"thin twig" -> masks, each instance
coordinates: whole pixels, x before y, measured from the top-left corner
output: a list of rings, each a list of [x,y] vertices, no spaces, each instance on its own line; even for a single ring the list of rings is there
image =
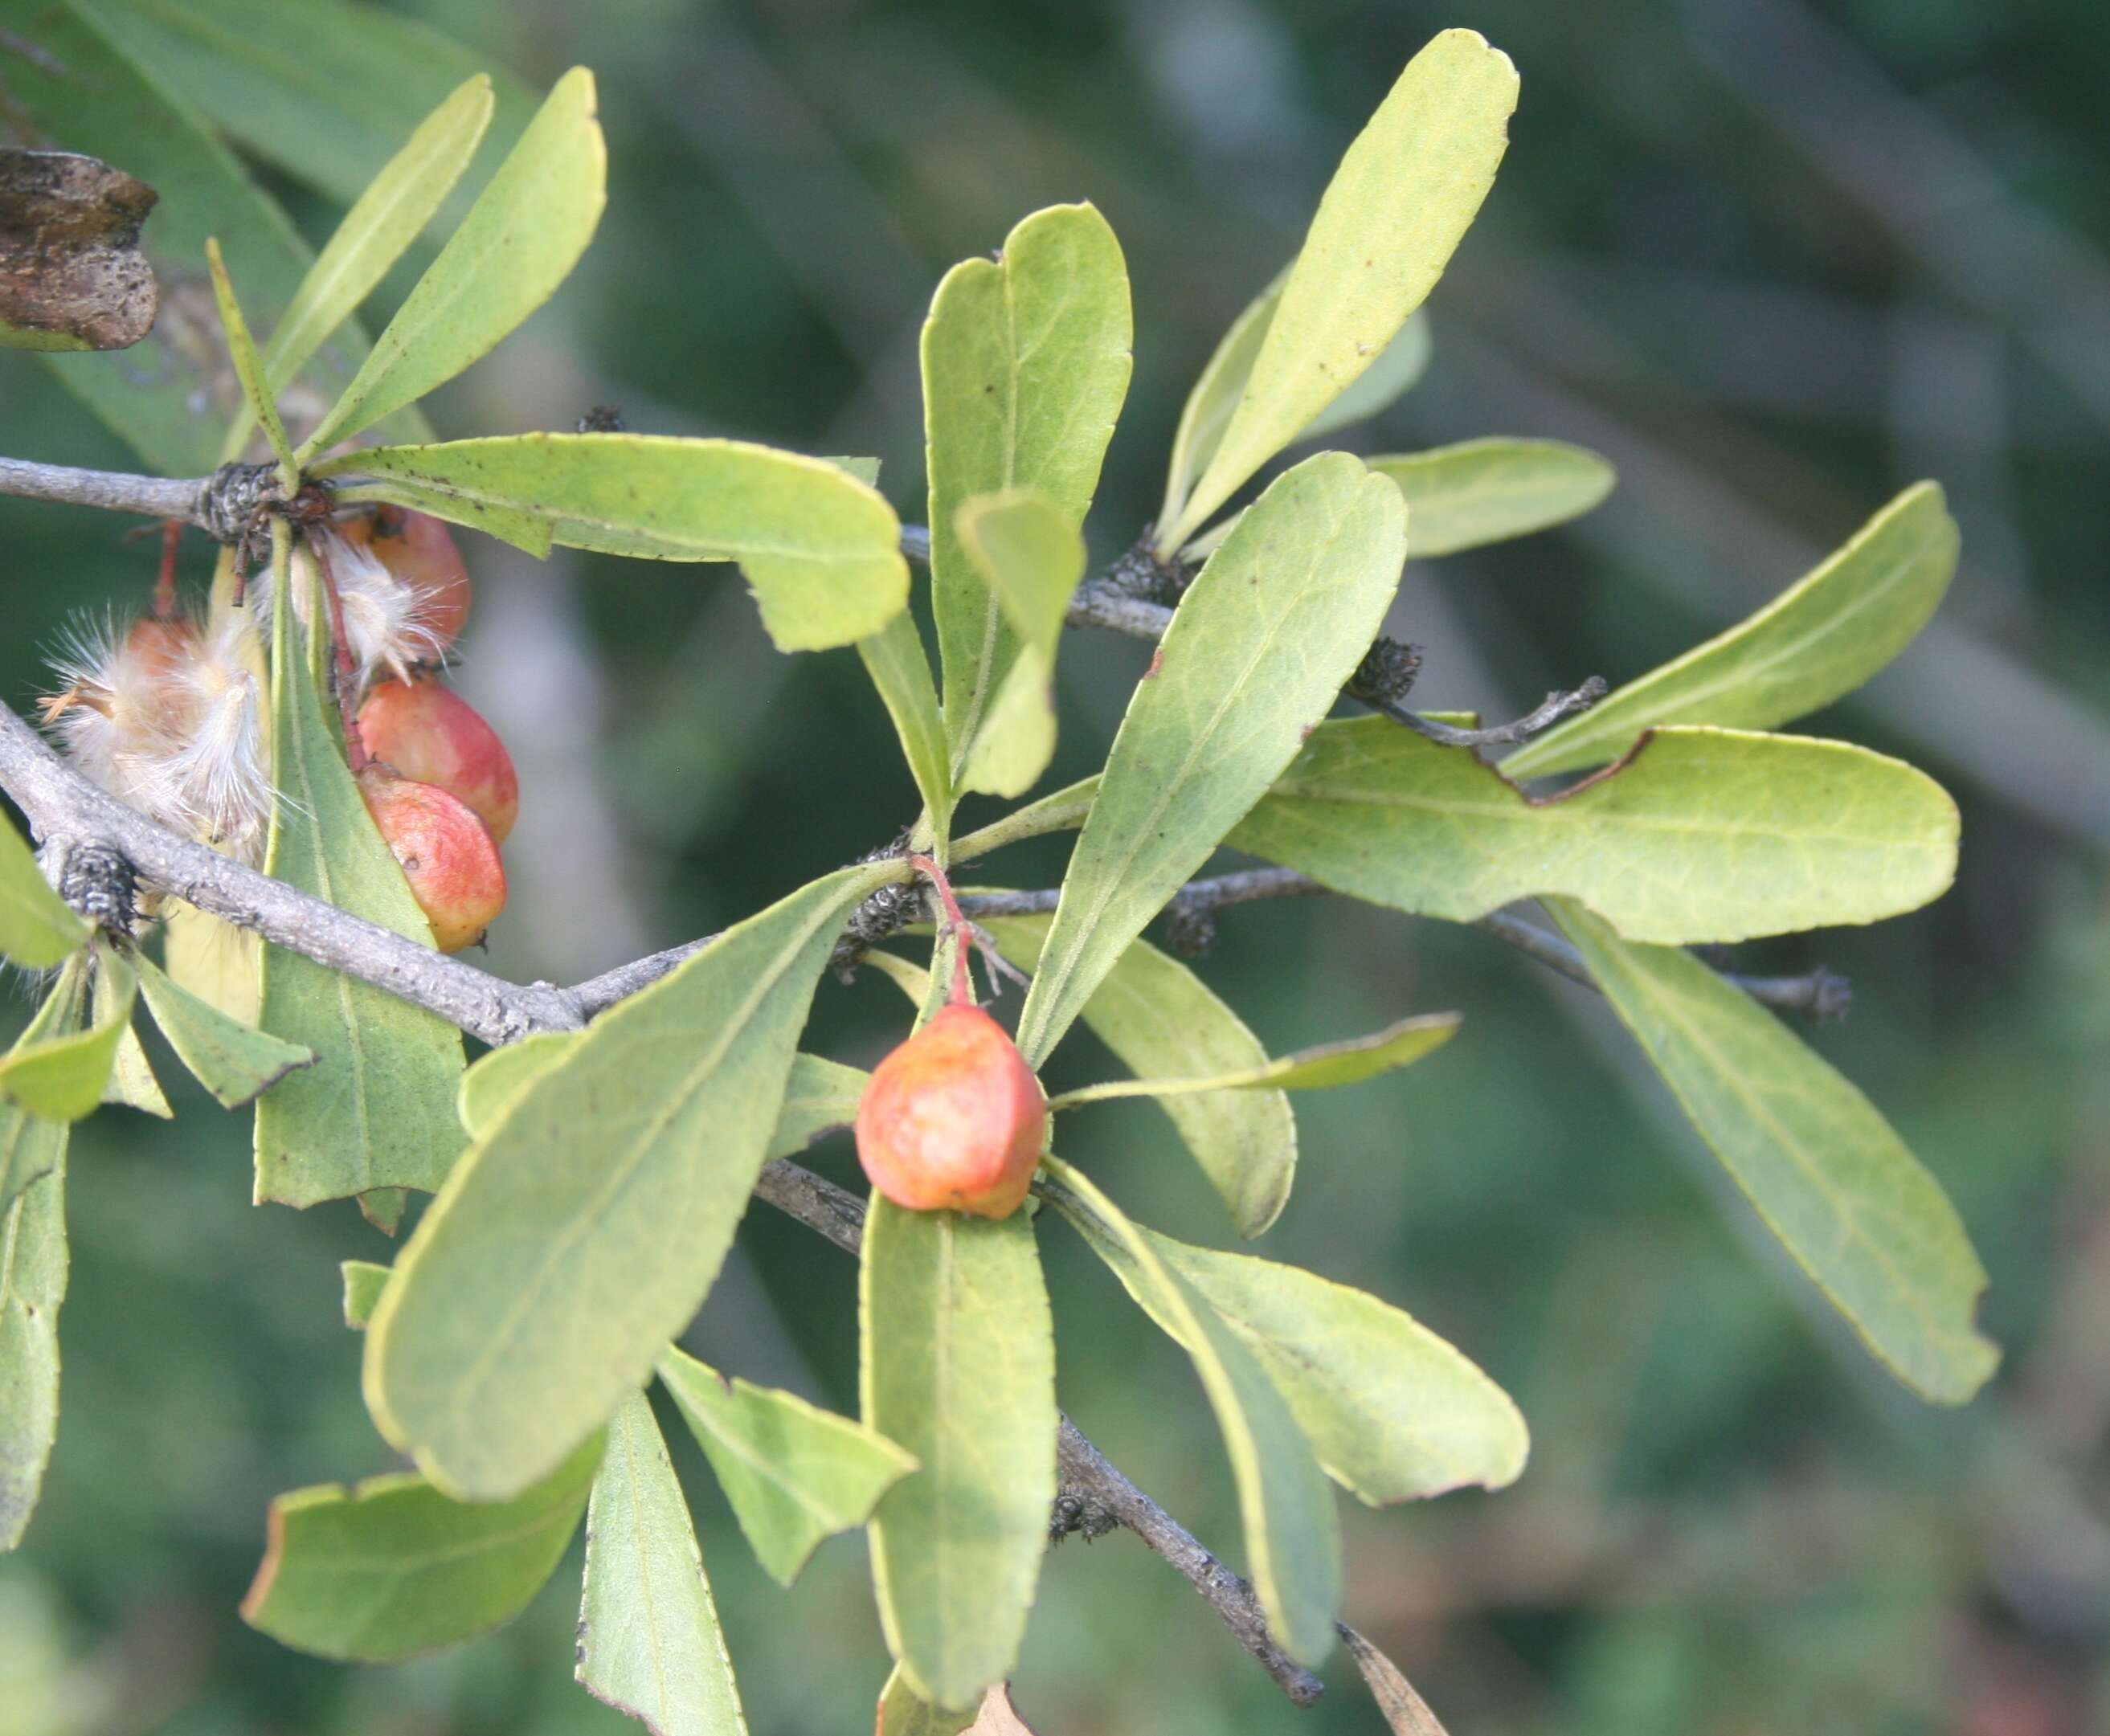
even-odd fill
[[[229,464],[203,478],[172,479],[83,469],[0,457],[0,495],[118,511],[149,518],[177,521],[198,527],[223,543],[237,541],[252,524],[257,509],[274,495],[271,465]]]
[[[1468,748],[1510,745],[1527,741],[1569,717],[1583,712],[1604,696],[1609,687],[1603,677],[1592,676],[1575,689],[1551,692],[1539,707],[1510,723],[1484,728],[1460,728],[1413,712],[1392,701],[1368,700],[1377,711],[1442,746]]]

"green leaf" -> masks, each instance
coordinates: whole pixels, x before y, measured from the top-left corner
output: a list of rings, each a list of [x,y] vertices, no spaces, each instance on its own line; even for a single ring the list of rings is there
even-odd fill
[[[764,1569],[781,1585],[792,1583],[822,1539],[865,1523],[882,1495],[917,1467],[915,1458],[867,1426],[818,1408],[792,1394],[731,1380],[670,1346],[659,1361],[658,1372],[688,1422]]]
[[[1057,738],[1053,670],[1069,602],[1084,572],[1086,550],[1077,526],[1036,490],[1018,490],[971,499],[959,508],[956,519],[958,541],[1017,640],[1015,657],[985,710],[962,774],[963,787],[1009,798],[1020,794],[1038,780],[1053,756]]]
[[[1308,875],[1335,890],[1416,914],[1467,922],[1523,897],[1561,894],[1582,901],[1629,938],[1664,943],[1720,942],[1878,920],[1919,907],[1942,893],[1954,876],[1958,821],[1954,803],[1932,780],[1906,764],[1848,744],[1706,728],[1658,729],[1616,770],[1554,798],[1532,799],[1469,751],[1441,747],[1382,717],[1326,724],[1228,843]]]
[[[831,463],[739,441],[616,434],[537,434],[347,453],[314,468],[319,477],[355,472],[382,480],[342,491],[342,500],[384,499],[488,532],[539,554],[555,543],[639,558],[737,562],[755,591],[765,625],[779,649],[791,651],[849,644],[877,631],[906,606],[909,581],[894,511],[875,490]]]
[[[287,385],[363,301],[422,232],[467,168],[488,124],[495,103],[490,79],[481,73],[460,85],[419,124],[409,140],[360,194],[306,274],[264,350],[263,372],[273,394]],[[248,423],[245,417],[231,433],[229,446],[237,454]]]
[[[941,1706],[969,1706],[1016,1662],[1046,1544],[1048,1510],[1057,1490],[1053,1326],[1030,1214],[1021,1211],[998,1221],[945,1212],[908,1212],[875,1193],[864,1227],[860,1286],[862,1405],[867,1425],[912,1455],[923,1467],[889,1492],[870,1524],[871,1554],[881,1618],[889,1646],[917,1693]]]
[[[369,1322],[374,1308],[390,1276],[390,1267],[365,1261],[349,1260],[339,1264],[343,1287],[342,1309],[346,1327],[354,1330],[364,1330]]]
[[[623,1401],[609,1426],[607,1450],[591,1491],[581,1611],[577,1633],[576,1679],[596,1698],[643,1721],[654,1736],[744,1736],[746,1729],[736,1684],[690,1514],[649,1402],[638,1392]]]
[[[1617,476],[1609,462],[1582,447],[1554,441],[1496,437],[1475,440],[1409,454],[1380,456],[1368,460],[1370,469],[1397,484],[1409,504],[1410,558],[1433,558],[1524,536],[1574,518],[1597,506],[1611,491]]]
[[[1071,860],[1039,970],[1021,1013],[1017,1041],[1030,1065],[1043,1061],[1122,952],[1289,763],[1304,736],[1323,719],[1374,636],[1397,582],[1405,549],[1406,511],[1397,490],[1343,454],[1320,454],[1275,480],[1189,587],[1121,724]]]
[[[907,763],[922,798],[931,842],[940,849],[949,834],[953,798],[944,726],[928,657],[912,613],[905,608],[896,613],[880,631],[858,640],[858,648],[868,674],[893,721]]]
[[[120,1042],[129,1029],[138,985],[130,965],[105,944],[94,947],[97,985],[93,1021],[88,1028],[18,1046],[0,1061],[0,1097],[34,1115],[65,1123],[84,1119],[100,1105],[111,1075]]]
[[[542,1476],[650,1375],[654,1359],[692,1316],[716,1276],[764,1159],[813,993],[844,916],[898,867],[881,862],[845,870],[813,883],[722,934],[671,974],[595,1020],[563,1060],[529,1082],[480,1134],[417,1227],[374,1316],[366,1343],[365,1391],[375,1422],[443,1488],[474,1499],[504,1499]]]
[[[134,1025],[127,1024],[120,1035],[102,1100],[103,1104],[131,1108],[160,1119],[173,1119],[174,1112],[160,1086]]]
[[[1047,1195],[1148,1314],[1190,1355],[1215,1413],[1237,1485],[1250,1577],[1275,1637],[1289,1657],[1315,1666],[1332,1648],[1341,1596],[1340,1542],[1332,1495],[1297,1420],[1255,1354],[1184,1277],[1162,1262],[1155,1243],[1080,1173],[1051,1155],[1044,1164],[1057,1185]]]
[[[546,301],[563,282],[591,240],[605,201],[605,146],[596,117],[595,82],[588,69],[577,66],[564,75],[427,273],[407,297],[348,387],[300,449],[303,460],[366,429],[394,411],[412,404],[480,359]]]
[[[876,1725],[877,1736],[960,1736],[960,1733],[970,1730],[978,1720],[976,1708],[953,1711],[933,1706],[923,1698],[900,1666],[897,1666],[890,1676],[880,1698]]]
[[[1132,327],[1126,266],[1113,233],[1093,206],[1082,204],[1052,206],[1026,217],[1010,233],[996,260],[976,258],[958,264],[940,283],[921,337],[934,608],[943,674],[943,710],[953,768],[961,775],[1018,652],[1018,637],[958,540],[958,512],[972,497],[1024,487],[1039,490],[1073,528],[1084,522],[1131,373]]]
[[[240,1610],[249,1625],[296,1650],[339,1661],[394,1662],[473,1638],[513,1619],[547,1580],[577,1526],[603,1452],[597,1433],[543,1481],[508,1502],[472,1505],[451,1500],[416,1474],[387,1474],[348,1488],[331,1484],[288,1493],[270,1504],[265,1554]]]
[[[1418,311],[1409,318],[1374,362],[1298,432],[1297,440],[1309,442],[1343,428],[1353,427],[1377,417],[1419,381],[1431,360],[1433,346],[1425,312]]]
[[[1139,1078],[1224,1074],[1268,1065],[1266,1051],[1236,1013],[1184,964],[1139,939],[1121,954],[1081,1010],[1084,1024]],[[1297,1158],[1297,1130],[1289,1101],[1279,1088],[1203,1092],[1162,1100],[1160,1105],[1229,1211],[1240,1236],[1256,1237],[1275,1221],[1288,1197]],[[1008,959],[1029,973],[1037,970],[1049,916],[983,919],[981,924]]]
[[[582,1039],[582,1032],[546,1032],[532,1034],[510,1045],[491,1050],[467,1068],[460,1080],[456,1102],[457,1115],[464,1131],[473,1139],[486,1132],[523,1091],[564,1060]]]
[[[289,492],[295,486],[299,471],[260,359],[229,276],[217,238],[207,238],[206,254],[224,340],[251,416],[260,421],[274,456],[278,460],[280,484]],[[230,441],[238,454],[239,445]]]
[[[159,1028],[179,1060],[215,1099],[230,1110],[246,1107],[292,1071],[314,1066],[316,1052],[233,1019],[179,985],[142,954],[134,959],[143,996]]]
[[[1192,493],[1172,522],[1158,525],[1157,552],[1169,555],[1380,357],[1438,280],[1492,183],[1518,93],[1515,67],[1476,32],[1455,29],[1440,34],[1412,60],[1342,161],[1324,194],[1259,346],[1235,410]]]
[[[0,956],[25,970],[38,970],[54,966],[87,943],[90,929],[57,894],[44,879],[33,852],[11,825],[0,824]]]
[[[1999,1349],[1972,1327],[1976,1303],[1987,1280],[1953,1205],[1867,1097],[1749,997],[1682,950],[1623,943],[1604,923],[1566,900],[1546,906],[1583,956],[1610,1004],[1764,1221],[1877,1355],[1913,1390],[1936,1402],[1960,1404],[1973,1395],[1997,1364]]]
[[[1328,1089],[1353,1084],[1414,1063],[1450,1039],[1460,1023],[1458,1014],[1440,1014],[1404,1019],[1371,1035],[1318,1046],[1231,1072],[1189,1077],[1154,1077],[1108,1082],[1068,1092],[1050,1099],[1051,1110],[1067,1109],[1096,1101],[1139,1096],[1170,1097],[1223,1091]]]
[[[390,1187],[437,1188],[461,1147],[453,1102],[463,1064],[460,1034],[447,1023],[381,990],[274,945],[262,952],[260,1024],[271,1036],[319,1057],[314,1067],[289,1075],[258,1101],[255,1121],[256,1198],[299,1206]],[[366,809],[324,707],[296,625],[289,572],[282,561],[274,620],[272,757],[278,790],[266,865],[273,877],[403,935],[430,944],[431,929]]]
[[[49,1169],[0,1214],[0,1553],[18,1547],[38,1499],[58,1424],[60,1364],[57,1323],[67,1286],[69,1259],[65,1223],[65,1168],[68,1124],[47,1122],[43,1136],[52,1142]]]
[[[1910,487],[1876,514],[1850,540],[1779,597],[1737,626],[1617,691],[1586,713],[1551,730],[1506,759],[1503,770],[1515,778],[1534,777],[1615,761],[1650,727],[1668,723],[1705,723],[1763,730],[1808,714],[1860,686],[1909,644],[1941,600],[1955,569],[1960,539],[1939,486],[1925,482]]]
[[[1365,1503],[1375,1506],[1432,1496],[1464,1486],[1504,1487],[1522,1472],[1529,1445],[1524,1421],[1506,1395],[1460,1352],[1402,1312],[1370,1295],[1288,1265],[1192,1246],[1138,1229],[1164,1265],[1185,1280],[1253,1354],[1286,1401],[1327,1474]]]
[[[10,1208],[29,1184],[59,1168],[63,1162],[68,1137],[68,1122],[35,1114],[12,1101],[0,1098],[0,1211]],[[69,1037],[79,1029],[86,967],[84,953],[70,960],[7,1055],[10,1060]]]

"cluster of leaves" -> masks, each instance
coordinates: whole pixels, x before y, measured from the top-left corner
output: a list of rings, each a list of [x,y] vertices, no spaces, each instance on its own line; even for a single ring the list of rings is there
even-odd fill
[[[738,565],[782,650],[855,646],[894,719],[922,806],[913,842],[948,865],[1052,830],[1080,830],[1053,915],[992,922],[994,942],[1032,975],[1017,1042],[1037,1068],[1080,1019],[1135,1076],[1057,1100],[1157,1096],[1243,1237],[1264,1232],[1289,1197],[1297,1151],[1288,1091],[1349,1084],[1440,1047],[1456,1019],[1410,1019],[1370,1039],[1275,1060],[1192,970],[1141,938],[1166,901],[1225,843],[1380,907],[1460,922],[1537,897],[1765,1221],[1881,1359],[1927,1397],[1962,1401],[1995,1361],[1971,1323],[1982,1275],[1952,1208],[1871,1104],[1769,1015],[1682,947],[1891,916],[1937,897],[1954,870],[1954,807],[1913,768],[1852,745],[1769,733],[1864,681],[1918,631],[1954,570],[1956,530],[1931,485],[1910,490],[1769,608],[1493,766],[1376,717],[1329,718],[1393,600],[1405,560],[1523,535],[1589,508],[1611,483],[1594,455],[1548,441],[1493,440],[1369,461],[1322,451],[1244,491],[1284,450],[1375,412],[1415,382],[1429,348],[1420,307],[1492,186],[1518,87],[1510,63],[1469,31],[1446,32],[1415,59],[1339,165],[1298,255],[1225,336],[1180,419],[1153,551],[1198,567],[1098,775],[956,839],[961,795],[1024,796],[1050,762],[1060,628],[1087,567],[1083,528],[1130,377],[1132,323],[1121,246],[1089,205],[1043,210],[940,283],[922,341],[936,672],[915,623],[896,518],[865,466],[729,441],[596,432],[432,441],[417,401],[487,351],[555,289],[586,247],[603,203],[604,161],[589,74],[560,80],[370,349],[350,315],[451,197],[495,107],[476,77],[439,103],[308,263],[220,143],[138,64],[139,45],[184,32],[150,0],[67,0],[16,95],[53,131],[175,188],[159,242],[189,273],[218,229],[237,269],[211,265],[240,402],[208,459],[264,432],[283,483],[420,509],[518,544]],[[765,1162],[851,1119],[864,1075],[797,1048],[817,982],[846,917],[903,868],[863,863],[797,888],[577,1034],[534,1038],[464,1068],[455,1033],[378,990],[268,949],[258,1026],[231,1019],[58,903],[11,833],[0,847],[0,951],[58,979],[0,1075],[0,1513],[20,1536],[56,1420],[65,1126],[111,1092],[137,1105],[155,1095],[129,1032],[134,979],[180,1058],[230,1105],[256,1096],[258,1196],[299,1204],[351,1196],[392,1226],[410,1190],[437,1191],[392,1267],[346,1267],[346,1320],[364,1330],[369,1410],[417,1472],[282,1497],[247,1618],[321,1656],[389,1660],[469,1638],[518,1612],[590,1512],[578,1673],[591,1691],[668,1732],[739,1729],[738,1702],[686,1506],[642,1390],[656,1375],[691,1426],[764,1567],[788,1581],[824,1535],[865,1525],[894,1678],[885,1727],[958,1730],[1017,1657],[1057,1490],[1053,1338],[1033,1214],[991,1222],[871,1204],[862,1250],[860,1420],[719,1377],[672,1347],[714,1280]],[[1238,1485],[1250,1577],[1284,1650],[1315,1663],[1340,1631],[1341,1557],[1331,1481],[1375,1506],[1514,1479],[1527,1446],[1515,1407],[1471,1362],[1395,1308],[1292,1268],[1160,1235],[1051,1152],[1036,1191],[1193,1361]],[[274,875],[411,935],[420,919],[356,797],[324,687],[328,644],[278,608],[271,653]],[[166,385],[68,356],[68,379],[159,468],[197,468],[198,418]],[[958,937],[940,936],[930,970],[881,954],[927,1015]],[[326,396],[307,395],[326,346],[356,363]],[[276,317],[261,347],[250,339],[233,281]],[[1523,780],[1596,770],[1551,795]]]

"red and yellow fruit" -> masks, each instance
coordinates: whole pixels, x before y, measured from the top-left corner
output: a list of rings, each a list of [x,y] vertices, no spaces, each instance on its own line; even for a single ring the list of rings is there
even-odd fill
[[[443,789],[404,777],[376,762],[356,773],[360,791],[378,830],[404,872],[414,897],[432,926],[435,943],[442,952],[455,952],[478,940],[505,907],[506,880],[496,843],[484,824],[471,809]]]
[[[514,825],[518,810],[518,780],[509,753],[492,728],[470,704],[434,679],[384,682],[374,686],[359,712],[356,726],[366,753],[405,778],[443,789],[467,805],[483,821],[495,841],[502,843]]]

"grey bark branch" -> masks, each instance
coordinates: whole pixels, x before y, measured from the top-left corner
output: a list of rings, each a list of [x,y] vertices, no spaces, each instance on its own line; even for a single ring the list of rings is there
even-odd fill
[[[269,465],[229,464],[202,478],[170,479],[76,468],[0,457],[0,495],[118,511],[152,519],[176,520],[203,530],[223,543],[235,541],[248,529],[256,509],[271,497],[274,486]]]

